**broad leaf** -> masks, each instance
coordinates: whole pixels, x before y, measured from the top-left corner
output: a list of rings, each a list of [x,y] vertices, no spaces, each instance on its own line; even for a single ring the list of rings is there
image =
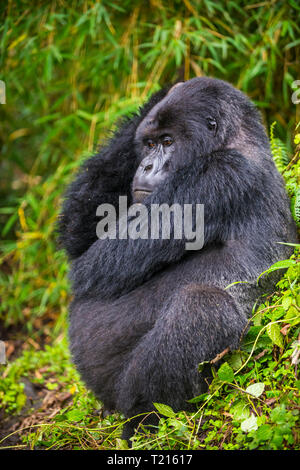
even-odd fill
[[[170,406],[163,404],[157,403],[153,403],[158,412],[162,415],[168,417],[173,417],[176,415],[175,413]]]
[[[234,374],[233,369],[229,366],[230,365],[226,362],[222,364],[218,371],[218,376],[220,379],[220,380],[231,383],[234,379]]]
[[[253,430],[257,430],[258,428],[257,421],[257,417],[256,417],[253,415],[250,416],[250,417],[245,420],[241,423],[241,428],[243,432],[249,432]]]
[[[270,338],[274,344],[282,348],[284,347],[281,333],[278,324],[271,323],[267,325],[267,333]]]
[[[264,391],[265,386],[264,383],[256,383],[247,387],[246,392],[258,398]]]

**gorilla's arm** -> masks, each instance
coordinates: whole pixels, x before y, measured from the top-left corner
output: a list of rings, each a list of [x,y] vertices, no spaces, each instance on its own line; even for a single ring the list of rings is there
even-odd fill
[[[100,204],[107,203],[114,205],[117,209],[120,195],[130,195],[131,183],[138,164],[134,150],[134,140],[136,129],[141,121],[148,113],[151,108],[165,96],[168,90],[162,90],[151,97],[148,103],[141,109],[139,113],[126,120],[110,141],[104,146],[98,154],[90,158],[82,165],[76,178],[70,186],[66,194],[61,213],[58,222],[59,242],[66,250],[71,259],[76,258],[86,251],[97,239],[96,232],[96,224],[100,220],[96,218],[96,209]]]
[[[166,203],[170,205],[177,203],[181,205],[196,203],[205,205],[204,245],[214,242],[221,242],[235,238],[249,238],[249,233],[256,229],[261,231],[262,236],[266,235],[266,230],[277,230],[273,227],[264,226],[264,214],[273,210],[272,206],[276,196],[262,169],[235,151],[216,153],[207,157],[199,157],[193,165],[182,169],[172,175],[167,183],[162,185],[145,201],[145,205]],[[79,297],[88,293],[106,298],[126,293],[144,282],[163,267],[184,257],[186,239],[173,239],[174,227],[171,220],[171,239],[128,239],[124,240],[112,239],[97,240],[84,254],[73,262],[71,270],[74,291]]]

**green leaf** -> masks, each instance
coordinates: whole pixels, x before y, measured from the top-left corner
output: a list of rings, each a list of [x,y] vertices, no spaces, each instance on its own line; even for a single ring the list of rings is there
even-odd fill
[[[208,393],[204,393],[200,395],[192,398],[193,399],[187,400],[189,403],[196,403],[206,400],[204,399],[208,399],[209,395]]]
[[[266,330],[268,335],[274,344],[282,348],[284,347],[283,342],[282,335],[280,331],[278,324],[271,323],[267,325],[267,329]]]
[[[228,363],[233,370],[237,370],[242,366],[243,362],[241,352],[237,352],[231,354],[228,360]]]
[[[245,420],[241,423],[241,427],[242,431],[247,433],[251,431],[259,429],[258,428],[257,421],[257,417],[256,417],[253,415],[250,416],[250,417]]]
[[[264,383],[256,383],[251,385],[246,388],[246,392],[258,398],[264,391],[265,386]]]
[[[258,314],[257,312],[253,318],[253,325],[256,326],[261,326],[262,322],[263,314],[263,312],[258,312]]]
[[[291,259],[286,259],[288,260],[284,260],[277,262],[274,264],[268,269],[259,275],[257,282],[258,282],[261,277],[265,274],[267,274],[280,269],[286,269],[294,265],[296,265],[296,261]]]
[[[239,401],[233,405],[230,409],[230,411],[233,415],[236,420],[244,420],[248,418],[250,414],[249,409],[249,405],[247,402],[243,401]]]
[[[79,410],[77,409],[72,409],[74,410],[71,410],[67,413],[67,417],[69,421],[79,422],[80,421],[85,417],[86,413],[86,411]]]
[[[233,369],[229,366],[230,365],[226,362],[222,364],[218,371],[218,376],[220,380],[231,383],[232,382],[234,381],[234,374]]]
[[[153,403],[155,407],[158,411],[158,412],[164,416],[169,417],[173,417],[177,415],[175,413],[170,406],[163,404],[157,403]]]
[[[300,314],[296,307],[292,305],[288,310],[285,317],[286,321],[292,325],[297,325],[300,321]]]
[[[297,263],[295,260],[291,259],[287,259],[285,260],[279,261],[275,263],[270,267],[268,271],[271,271],[279,269],[285,269],[292,266],[296,265]]]
[[[292,303],[292,298],[288,296],[286,297],[284,297],[282,301],[282,306],[286,312],[288,310]]]
[[[259,441],[263,441],[270,440],[272,436],[273,432],[272,428],[271,426],[267,424],[264,424],[260,426],[257,431],[256,436]]]
[[[271,420],[275,423],[283,425],[286,420],[286,409],[284,404],[278,406],[271,411],[270,416]]]
[[[23,408],[24,404],[25,406],[26,400],[27,398],[25,394],[21,392],[21,393],[18,394],[16,398],[16,402],[17,406],[19,409]]]

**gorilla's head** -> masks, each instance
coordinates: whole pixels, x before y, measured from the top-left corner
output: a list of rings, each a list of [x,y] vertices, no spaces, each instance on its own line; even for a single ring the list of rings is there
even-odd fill
[[[171,88],[165,97],[153,107],[137,128],[135,138],[135,150],[139,158],[140,164],[133,180],[133,198],[135,202],[140,202],[160,184],[165,180],[169,173],[185,166],[199,158],[204,158],[213,152],[228,148],[235,148],[244,154],[249,154],[255,159],[255,146],[265,146],[267,151],[268,144],[263,128],[260,123],[260,118],[253,104],[245,95],[227,83],[220,80],[205,77],[201,77],[178,83]]]

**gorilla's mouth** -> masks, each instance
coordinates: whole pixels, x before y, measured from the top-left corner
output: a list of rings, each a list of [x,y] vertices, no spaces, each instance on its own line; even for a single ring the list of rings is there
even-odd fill
[[[133,191],[134,195],[134,201],[137,202],[142,202],[148,195],[152,193],[153,192],[145,189],[137,189]]]

